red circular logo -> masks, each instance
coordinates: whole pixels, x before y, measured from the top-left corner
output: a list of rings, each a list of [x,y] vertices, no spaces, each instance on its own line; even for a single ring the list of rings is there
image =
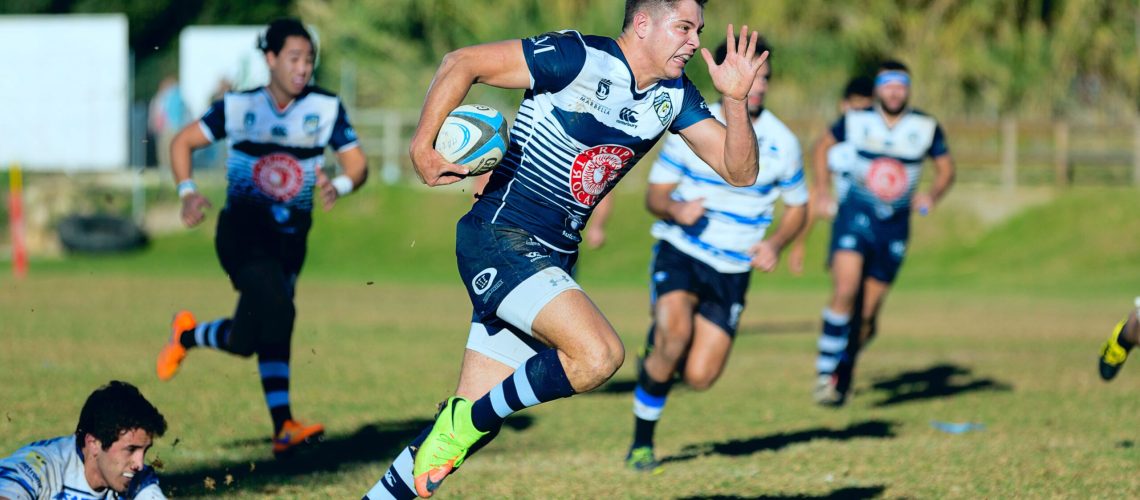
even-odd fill
[[[282,153],[276,153],[261,157],[255,164],[253,168],[253,179],[255,184],[261,192],[274,199],[282,202],[291,200],[299,193],[304,183],[304,174],[301,166],[297,160],[290,155]]]
[[[573,163],[570,174],[569,183],[571,193],[578,202],[587,206],[592,206],[596,204],[599,196],[617,177],[628,161],[633,158],[634,153],[630,148],[619,145],[601,145],[589,148],[578,154]]]
[[[899,199],[907,192],[908,182],[906,170],[902,163],[895,159],[886,157],[880,157],[872,161],[867,178],[867,187],[879,199],[886,202],[892,202]]]

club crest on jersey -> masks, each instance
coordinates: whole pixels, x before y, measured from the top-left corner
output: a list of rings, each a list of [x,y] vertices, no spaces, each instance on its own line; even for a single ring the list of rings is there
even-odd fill
[[[252,112],[246,112],[243,118],[243,122],[244,128],[248,130],[252,128],[256,120],[256,115]]]
[[[663,126],[667,126],[672,118],[673,110],[673,105],[670,97],[668,93],[659,93],[654,97],[653,106],[660,121]]]
[[[570,190],[576,201],[587,206],[594,206],[599,199],[599,195],[617,178],[624,167],[634,156],[633,149],[620,145],[600,145],[586,149],[577,155],[571,168],[569,180]]]
[[[260,158],[253,167],[253,180],[258,189],[267,196],[277,201],[288,201],[294,198],[300,191],[304,183],[304,173],[300,164],[293,156],[283,153],[274,153]]]
[[[612,83],[609,79],[601,79],[598,83],[597,88],[595,94],[598,100],[603,100],[607,99],[610,93],[610,90]]]
[[[867,177],[867,187],[876,197],[885,202],[892,202],[902,197],[906,193],[908,181],[905,168],[902,163],[893,158],[881,157],[872,161]]]
[[[304,117],[303,121],[303,125],[302,130],[308,135],[313,135],[317,132],[319,125],[319,116],[316,114],[309,114]]]

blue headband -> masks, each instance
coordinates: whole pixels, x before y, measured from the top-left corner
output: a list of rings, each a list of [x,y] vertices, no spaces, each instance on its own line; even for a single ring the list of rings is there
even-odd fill
[[[910,79],[907,73],[900,71],[886,71],[879,74],[876,78],[874,83],[876,87],[892,83],[899,83],[908,87],[910,86]]]

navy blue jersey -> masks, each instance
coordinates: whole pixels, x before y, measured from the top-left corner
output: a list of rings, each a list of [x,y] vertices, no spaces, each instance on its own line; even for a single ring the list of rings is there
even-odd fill
[[[615,40],[607,37],[582,35],[574,30],[549,33],[522,40],[522,49],[532,78],[512,127],[509,149],[472,211],[490,222],[512,225],[528,231],[552,249],[563,252],[576,252],[581,231],[594,207],[651,148],[666,130],[677,132],[703,120],[712,118],[701,94],[684,75],[637,90],[632,71]]]
[[[358,146],[357,139],[343,106],[335,95],[317,87],[307,87],[283,110],[278,109],[267,88],[261,87],[253,90],[226,94],[212,105],[198,123],[210,142],[227,138],[228,150],[227,165],[228,199],[264,206],[278,205],[303,210],[311,210],[317,170],[323,166],[325,146],[330,146],[339,153]]]
[[[934,118],[914,109],[907,109],[897,123],[889,127],[877,107],[849,111],[832,126],[831,133],[838,142],[849,144],[857,151],[851,169],[842,174],[851,184],[844,201],[871,207],[877,216],[884,218],[909,210],[911,199],[920,180],[923,162],[926,157],[936,158],[949,153],[943,131]]]

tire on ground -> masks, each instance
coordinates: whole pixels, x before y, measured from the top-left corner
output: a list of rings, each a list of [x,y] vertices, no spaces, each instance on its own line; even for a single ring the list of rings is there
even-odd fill
[[[103,214],[94,215],[71,215],[66,217],[59,223],[58,232],[62,245],[67,251],[75,253],[113,253],[129,251],[144,247],[148,241],[147,235],[129,218]]]

